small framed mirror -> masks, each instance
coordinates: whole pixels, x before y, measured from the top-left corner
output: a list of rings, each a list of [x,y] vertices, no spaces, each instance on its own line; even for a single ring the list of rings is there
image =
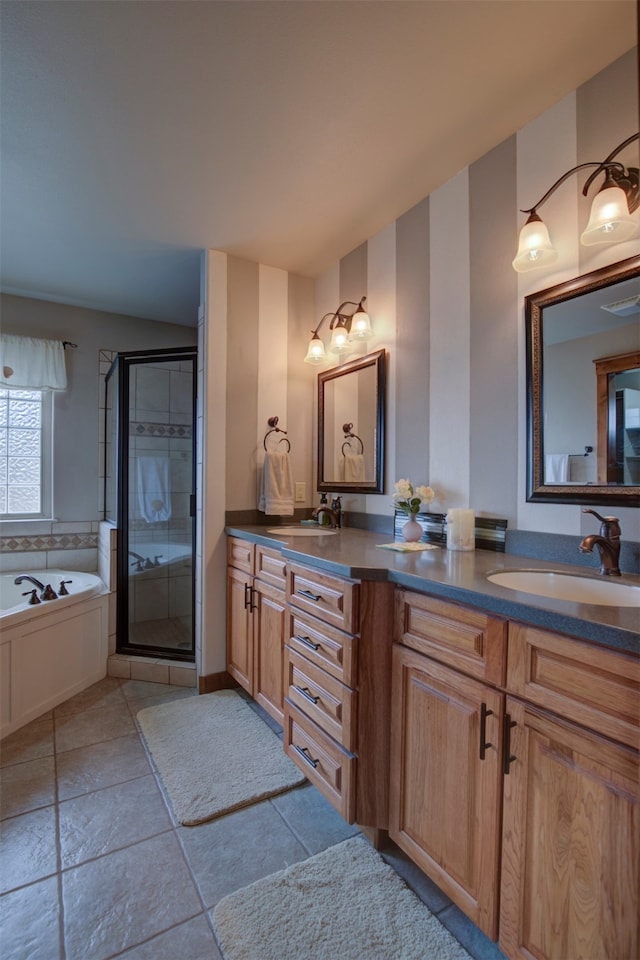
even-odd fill
[[[318,491],[345,493],[384,493],[385,359],[385,350],[380,351],[349,361],[339,367],[318,373]]]
[[[527,400],[527,501],[543,501],[638,506],[640,491],[640,255],[525,297]]]

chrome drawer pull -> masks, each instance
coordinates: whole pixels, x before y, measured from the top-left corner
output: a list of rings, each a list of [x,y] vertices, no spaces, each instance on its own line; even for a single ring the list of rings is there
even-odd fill
[[[294,639],[298,641],[309,648],[315,651],[320,650],[320,644],[315,643],[310,640],[310,638],[302,635],[295,635]]]
[[[322,599],[321,595],[315,595],[310,591],[306,589],[301,589],[297,591],[299,595],[316,602],[320,601]]]
[[[308,688],[303,688],[297,685],[294,685],[294,688],[307,700],[315,705],[319,702],[320,698],[319,696],[314,696]]]
[[[310,765],[315,769],[319,765],[319,760],[312,758],[307,747],[301,748],[297,745],[293,744],[294,748],[303,759]]]

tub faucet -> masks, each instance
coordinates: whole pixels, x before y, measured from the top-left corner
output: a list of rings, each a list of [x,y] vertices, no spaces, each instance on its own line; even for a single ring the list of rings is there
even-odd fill
[[[16,585],[22,584],[25,580],[31,582],[37,588],[41,591],[45,590],[45,585],[35,578],[29,575],[21,575],[15,578],[14,583]]]
[[[621,531],[618,518],[612,517],[603,517],[591,509],[583,508],[582,512],[594,515],[601,523],[599,534],[592,534],[584,537],[579,546],[580,551],[584,553],[591,553],[594,546],[598,549],[601,563],[600,574],[604,576],[620,576],[619,561]]]

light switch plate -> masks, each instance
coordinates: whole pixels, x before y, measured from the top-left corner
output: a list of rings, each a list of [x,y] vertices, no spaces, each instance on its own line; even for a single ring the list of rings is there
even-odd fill
[[[295,502],[305,502],[305,482],[295,482]]]

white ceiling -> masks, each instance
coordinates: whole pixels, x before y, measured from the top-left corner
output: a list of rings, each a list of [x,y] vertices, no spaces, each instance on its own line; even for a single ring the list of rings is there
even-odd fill
[[[195,324],[199,297],[199,251],[212,248],[313,277],[636,44],[636,0],[236,0],[44,0],[1,0],[1,147],[0,279],[3,291],[172,322]]]

